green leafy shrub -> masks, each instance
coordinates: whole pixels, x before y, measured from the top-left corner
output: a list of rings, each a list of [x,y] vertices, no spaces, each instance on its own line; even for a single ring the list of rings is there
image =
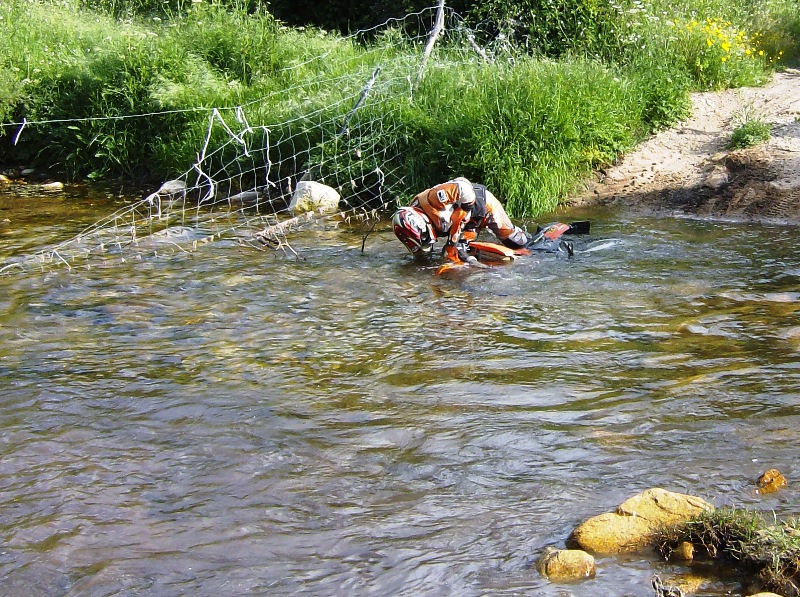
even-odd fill
[[[746,114],[742,122],[735,127],[733,131],[728,145],[730,149],[741,149],[757,145],[769,140],[771,136],[771,129],[770,125],[758,116]]]
[[[623,27],[617,5],[609,0],[521,0],[512,2],[505,0],[489,0],[475,4],[470,11],[473,20],[487,24],[496,31],[517,41],[529,51],[539,55],[555,58],[571,54],[608,58],[618,51]]]
[[[701,89],[715,89],[762,84],[765,80],[767,71],[765,63],[768,59],[759,42],[761,34],[757,32],[750,34],[730,22],[709,18],[702,22],[691,20],[687,22],[677,21],[673,24],[677,29],[680,42],[677,46],[681,57]]]

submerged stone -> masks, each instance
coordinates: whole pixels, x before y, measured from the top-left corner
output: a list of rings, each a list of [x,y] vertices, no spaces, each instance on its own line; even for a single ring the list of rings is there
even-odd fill
[[[652,584],[657,597],[682,597],[691,595],[697,592],[702,586],[708,582],[708,578],[698,575],[690,573],[686,574],[671,575],[663,580],[655,573],[652,579]]]
[[[694,559],[694,553],[695,549],[694,545],[690,542],[684,541],[672,552],[672,556],[678,559],[686,561],[690,561]]]

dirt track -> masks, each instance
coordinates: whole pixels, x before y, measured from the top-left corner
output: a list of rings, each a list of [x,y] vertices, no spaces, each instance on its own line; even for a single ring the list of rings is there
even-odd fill
[[[622,205],[636,210],[665,213],[685,213],[704,216],[754,220],[774,220],[800,222],[800,69],[789,69],[776,75],[767,86],[693,95],[693,113],[690,119],[653,137],[587,183],[585,190],[570,198],[567,205]],[[733,130],[746,114],[757,116],[772,125],[772,137],[767,143],[746,150],[728,151],[727,147]]]

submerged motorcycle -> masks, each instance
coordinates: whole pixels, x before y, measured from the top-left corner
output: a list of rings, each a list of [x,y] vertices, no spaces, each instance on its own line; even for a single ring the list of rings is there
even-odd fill
[[[466,249],[468,260],[462,263],[445,263],[436,272],[440,275],[452,269],[473,266],[484,267],[513,261],[520,256],[530,255],[534,253],[562,253],[572,258],[574,252],[574,247],[572,242],[563,238],[564,236],[590,234],[590,223],[586,221],[568,223],[554,222],[538,228],[531,241],[523,248],[513,249],[499,243],[482,241],[470,241]]]

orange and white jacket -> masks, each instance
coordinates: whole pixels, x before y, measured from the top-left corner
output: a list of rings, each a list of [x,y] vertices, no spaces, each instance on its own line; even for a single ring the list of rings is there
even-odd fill
[[[476,197],[472,183],[463,177],[458,177],[428,189],[415,196],[411,203],[412,206],[418,207],[428,216],[438,236],[447,236],[450,242],[456,243],[460,240],[463,229],[470,218],[471,212],[475,205]]]

